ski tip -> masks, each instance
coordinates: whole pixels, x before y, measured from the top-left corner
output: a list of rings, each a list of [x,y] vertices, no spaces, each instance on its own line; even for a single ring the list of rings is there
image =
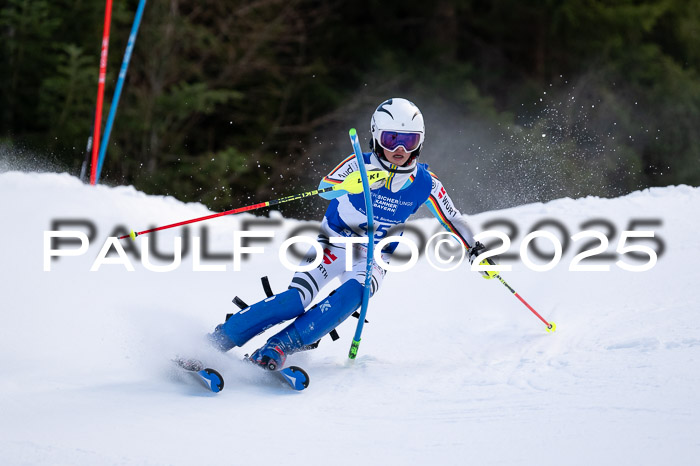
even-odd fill
[[[300,391],[306,389],[309,385],[310,379],[308,373],[303,369],[297,366],[290,366],[279,371],[279,372],[287,383],[295,390]]]
[[[201,378],[206,382],[213,393],[219,393],[224,387],[224,380],[220,373],[215,370],[210,368],[205,369],[198,372]]]
[[[355,137],[357,134],[357,132],[355,128],[351,128],[349,131],[350,138],[351,137]]]
[[[207,367],[199,360],[176,356],[172,361],[174,363],[180,368],[191,374],[201,381],[212,393],[217,393],[224,389],[224,377],[217,371]]]

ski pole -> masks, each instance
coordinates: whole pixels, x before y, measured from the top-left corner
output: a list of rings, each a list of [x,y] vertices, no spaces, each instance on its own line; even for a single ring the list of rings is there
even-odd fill
[[[353,194],[362,192],[363,188],[362,180],[360,172],[353,172],[346,177],[342,182],[336,185],[322,189],[310,191],[281,198],[209,215],[154,228],[138,232],[131,230],[130,234],[118,237],[118,239],[123,239],[131,237],[133,241],[138,236],[153,232],[202,221],[218,217],[250,211],[270,206],[298,200],[330,191],[343,190]],[[368,175],[369,180],[373,183],[386,179],[388,176],[388,172],[381,170],[371,170]]]
[[[361,335],[367,311],[371,285],[374,245],[374,234],[372,200],[370,190],[370,186],[364,165],[362,152],[358,139],[356,129],[352,128],[349,133],[356,159],[358,163],[364,192],[367,222],[368,246],[366,271],[360,315],[358,319],[358,323],[349,353],[349,357],[352,361],[356,358],[361,338]]]
[[[554,332],[556,329],[556,324],[553,322],[549,322],[546,320],[516,292],[498,273],[495,277],[517,298],[537,317],[547,326],[547,332],[550,333]]]

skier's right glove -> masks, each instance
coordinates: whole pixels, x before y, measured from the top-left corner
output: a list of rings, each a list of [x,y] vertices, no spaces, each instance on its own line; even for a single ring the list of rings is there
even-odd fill
[[[486,250],[485,246],[481,243],[477,241],[472,248],[469,249],[469,258],[470,264],[481,254]],[[488,279],[492,279],[498,275],[498,271],[492,270],[485,271],[479,271],[483,278]],[[496,265],[495,261],[490,258],[484,258],[478,265]]]
[[[374,190],[382,188],[385,184],[386,180],[386,176],[382,176],[378,181],[371,181],[373,177],[372,176],[373,174],[382,175],[386,175],[386,172],[380,168],[370,165],[366,165],[367,171],[368,179],[370,183],[370,190]]]

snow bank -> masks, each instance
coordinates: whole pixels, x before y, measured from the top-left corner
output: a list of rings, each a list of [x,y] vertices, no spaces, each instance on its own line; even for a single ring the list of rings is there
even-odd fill
[[[566,247],[557,267],[537,273],[517,259],[501,261],[514,269],[502,275],[539,312],[559,325],[556,334],[545,334],[543,325],[506,288],[462,267],[448,273],[435,270],[423,256],[410,271],[390,273],[370,307],[358,361],[348,365],[347,354],[355,325],[354,318],[339,327],[340,341],[323,340],[318,350],[289,357],[311,373],[311,387],[303,393],[292,393],[266,380],[266,374],[241,368],[236,360],[265,341],[260,337],[227,355],[211,355],[201,348],[201,337],[235,309],[230,300],[237,294],[249,303],[265,297],[258,278],[268,274],[275,290],[284,290],[291,275],[280,263],[275,250],[290,233],[313,225],[272,215],[269,220],[241,214],[159,233],[157,248],[163,257],[173,253],[175,237],[187,238],[189,250],[178,269],[166,273],[151,272],[137,259],[144,237],[123,245],[135,270],[129,273],[123,265],[105,264],[96,272],[89,272],[108,237],[123,229],[142,229],[209,214],[203,205],[182,203],[171,197],[148,196],[129,187],[88,187],[67,174],[0,173],[1,262],[2,303],[0,330],[0,464],[148,465],[222,462],[232,464],[446,464],[695,465],[700,451],[699,383],[700,331],[698,282],[700,189],[686,186],[649,189],[616,199],[566,199],[470,216],[475,233],[492,227],[508,233],[515,257],[525,236],[536,228],[551,231]],[[201,352],[227,377],[226,390],[212,397],[171,369],[168,360],[174,353]],[[651,229],[656,237],[637,241],[661,254],[650,271],[636,273],[622,270],[615,262],[645,263],[615,254],[622,231]],[[85,232],[92,239],[85,255],[52,259],[50,272],[44,271],[44,234],[57,227]],[[610,239],[604,255],[587,264],[609,265],[608,272],[569,272],[569,265],[590,238],[575,242],[569,237],[586,229],[598,229]],[[234,272],[230,258],[233,232],[243,228],[274,231],[275,237]],[[224,271],[195,271],[193,239],[207,237],[207,258],[202,264]],[[437,230],[435,220],[421,219],[407,236],[419,243]],[[540,238],[533,246],[547,256],[554,247]],[[548,261],[531,256],[538,265]]]

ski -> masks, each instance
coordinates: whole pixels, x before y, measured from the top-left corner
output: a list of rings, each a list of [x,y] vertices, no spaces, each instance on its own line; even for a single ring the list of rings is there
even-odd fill
[[[200,360],[177,357],[172,360],[178,367],[186,371],[196,377],[210,390],[214,393],[217,393],[224,389],[224,379],[220,372],[211,368],[207,368]],[[298,391],[306,389],[309,385],[310,379],[308,373],[300,367],[296,366],[290,366],[277,371],[263,370],[277,378],[292,389]]]
[[[271,371],[276,374],[293,389],[299,391],[303,390],[307,388],[310,380],[307,372],[298,366],[290,366],[277,371]]]
[[[267,373],[274,374],[282,381],[294,390],[300,391],[305,389],[309,386],[310,378],[307,372],[299,366],[290,366],[280,369],[274,369],[277,364],[260,364],[255,361],[246,353],[242,361],[247,364],[255,366]]]
[[[205,367],[201,361],[194,359],[187,359],[178,357],[172,360],[176,365],[196,377],[201,382],[211,391],[214,393],[220,392],[224,387],[224,380],[221,374],[214,369]]]

